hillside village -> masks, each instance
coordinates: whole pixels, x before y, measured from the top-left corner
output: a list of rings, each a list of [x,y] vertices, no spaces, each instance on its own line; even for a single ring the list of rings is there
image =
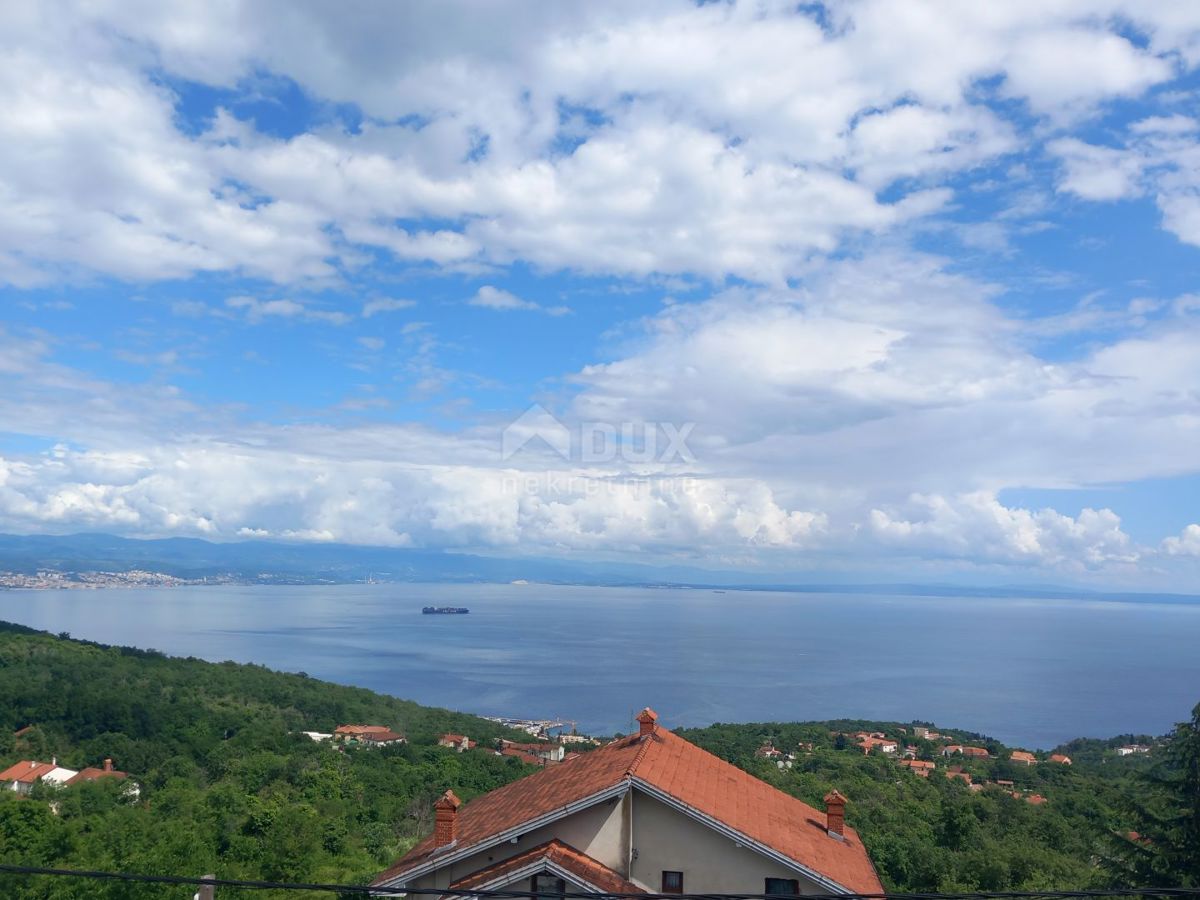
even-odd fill
[[[1034,752],[1018,748],[1007,748],[994,741],[977,740],[964,743],[965,733],[943,734],[928,725],[892,725],[883,730],[828,730],[828,742],[798,741],[791,749],[780,746],[782,742],[769,738],[754,751],[754,759],[769,761],[780,770],[791,770],[800,758],[812,756],[821,747],[893,760],[898,769],[918,778],[928,779],[939,774],[950,780],[959,782],[972,792],[995,790],[1038,807],[1050,801],[1042,787],[1034,791],[1023,787],[1021,771],[1035,766],[1072,767],[1073,761],[1068,753],[1053,751]],[[1114,759],[1149,755],[1153,749],[1150,745],[1132,743],[1107,748],[1104,755]]]

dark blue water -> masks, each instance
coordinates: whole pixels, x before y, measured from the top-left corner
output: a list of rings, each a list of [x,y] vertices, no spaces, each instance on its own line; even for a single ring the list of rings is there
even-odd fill
[[[1200,702],[1200,606],[1067,600],[947,598],[502,585],[344,585],[312,587],[212,587],[61,592],[0,592],[0,618],[54,632],[217,660],[251,661],[451,708],[486,714],[576,719],[581,730],[628,731],[633,711],[651,704],[669,725],[846,717],[900,720],[922,719],[983,732],[1012,744],[1045,748],[1076,736],[1108,736],[1126,732],[1162,733]],[[423,604],[469,606],[468,616],[424,616],[419,611]]]

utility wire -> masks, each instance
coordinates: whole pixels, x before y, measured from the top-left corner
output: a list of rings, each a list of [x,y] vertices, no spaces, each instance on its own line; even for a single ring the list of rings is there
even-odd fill
[[[322,883],[298,883],[256,880],[111,872],[0,864],[0,874],[62,877],[142,883],[239,888],[354,893],[372,897],[414,896],[480,898],[487,900],[527,900],[545,895],[528,891],[503,891],[454,888],[394,888]],[[1093,898],[1200,898],[1200,888],[1139,888],[1063,891],[1022,891],[943,893],[865,893],[804,895],[804,900],[1089,900]],[[572,900],[780,900],[778,895],[746,893],[661,894],[657,893],[576,892],[556,893],[552,896]]]

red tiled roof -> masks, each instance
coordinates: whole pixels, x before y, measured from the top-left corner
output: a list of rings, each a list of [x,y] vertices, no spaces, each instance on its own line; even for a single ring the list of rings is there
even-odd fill
[[[1036,762],[1036,758],[1033,753],[1027,751],[1015,750],[1011,754],[1011,759],[1020,762]]]
[[[614,893],[643,893],[642,889],[625,879],[618,872],[556,838],[518,855],[483,869],[451,883],[450,888],[463,890],[491,882],[510,872],[518,870],[540,859],[554,863],[600,891]]]
[[[19,762],[0,773],[0,781],[8,782],[12,781],[29,784],[34,783],[42,777],[58,767],[53,763],[44,763],[28,760],[24,760]]]
[[[373,731],[361,733],[359,736],[362,741],[371,742],[387,742],[404,740],[404,736],[386,729],[385,729],[380,731]]]
[[[1072,761],[1069,756],[1062,754],[1052,754],[1049,758],[1050,761],[1063,764],[1070,765]]]
[[[830,837],[825,828],[825,814],[694,745],[660,726],[645,738],[634,735],[613,742],[597,750],[546,769],[474,799],[459,811],[456,851],[473,846],[521,825],[564,811],[566,807],[625,782],[640,782],[843,886],[859,893],[883,892],[879,878],[855,830],[846,827],[843,842]],[[375,884],[391,880],[433,859],[437,849],[430,835],[378,877]]]
[[[447,741],[446,740],[456,743],[460,743],[467,739],[466,736],[458,734],[447,733],[440,736],[439,740]]]
[[[101,778],[110,777],[119,779],[126,779],[127,773],[115,770],[108,770],[92,767],[88,767],[80,771],[66,782],[67,785],[71,785],[86,781],[93,781]]]
[[[374,733],[391,733],[391,729],[386,726],[376,725],[358,725],[351,724],[347,725],[340,725],[335,730],[334,734],[351,735],[364,735]]]
[[[500,751],[501,755],[516,758],[527,764],[539,766],[542,766],[551,761],[545,758],[514,747],[505,747]]]

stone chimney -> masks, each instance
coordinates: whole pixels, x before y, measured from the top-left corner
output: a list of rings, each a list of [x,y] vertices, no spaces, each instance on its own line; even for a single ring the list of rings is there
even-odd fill
[[[827,833],[832,837],[838,840],[844,840],[844,817],[846,798],[835,789],[824,797],[827,815]]]
[[[105,758],[103,762],[103,770],[106,772],[113,772],[113,760],[110,758]]]
[[[434,843],[435,847],[442,847],[454,843],[457,838],[457,810],[462,804],[452,790],[448,790],[435,802],[435,824]]]
[[[645,737],[652,734],[656,731],[658,716],[659,715],[647,706],[637,717],[639,724],[639,737]]]

